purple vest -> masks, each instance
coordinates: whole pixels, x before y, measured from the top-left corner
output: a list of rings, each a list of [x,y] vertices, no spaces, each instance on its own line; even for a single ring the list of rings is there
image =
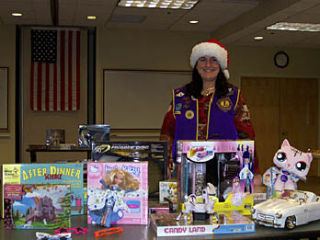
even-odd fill
[[[238,134],[234,123],[235,109],[238,100],[239,90],[236,88],[229,88],[229,92],[226,97],[218,99],[216,95],[212,94],[208,111],[208,123],[206,139],[238,139]],[[198,125],[199,119],[198,100],[192,97],[186,96],[184,87],[173,90],[173,110],[176,121],[175,130],[175,138],[173,143],[172,152],[173,159],[176,160],[176,144],[178,140],[198,140]]]

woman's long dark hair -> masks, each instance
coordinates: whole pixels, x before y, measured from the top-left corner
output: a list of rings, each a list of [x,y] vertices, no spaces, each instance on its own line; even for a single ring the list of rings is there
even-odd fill
[[[185,85],[186,93],[188,96],[192,96],[196,98],[198,98],[202,97],[201,93],[203,86],[202,78],[198,72],[196,67],[194,67],[192,74],[192,81],[189,83]],[[218,97],[218,98],[226,96],[228,92],[228,88],[233,86],[227,81],[227,80],[225,76],[221,70],[220,70],[217,76],[216,82],[215,85],[215,93]]]

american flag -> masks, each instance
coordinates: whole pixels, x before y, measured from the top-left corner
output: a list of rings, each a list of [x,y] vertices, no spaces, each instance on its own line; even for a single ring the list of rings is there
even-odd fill
[[[30,106],[33,111],[72,111],[79,110],[80,106],[80,30],[47,30],[33,29],[31,32],[31,50],[30,93]]]

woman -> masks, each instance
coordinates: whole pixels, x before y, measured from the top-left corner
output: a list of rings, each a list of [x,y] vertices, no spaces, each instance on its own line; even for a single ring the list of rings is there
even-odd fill
[[[239,89],[228,83],[229,73],[227,69],[229,62],[229,57],[228,52],[225,46],[215,39],[197,44],[193,47],[190,59],[190,63],[193,69],[192,77],[192,81],[181,88],[173,89],[173,98],[170,109],[166,114],[162,125],[161,134],[161,140],[167,140],[169,144],[169,150],[172,154],[171,159],[175,162],[177,140],[197,140],[220,139],[254,139],[254,130],[250,118],[249,110]],[[259,173],[258,162],[255,157],[254,165],[255,173]]]

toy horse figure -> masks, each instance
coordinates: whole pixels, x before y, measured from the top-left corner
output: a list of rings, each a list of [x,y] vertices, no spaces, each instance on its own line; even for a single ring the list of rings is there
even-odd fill
[[[291,146],[290,145],[287,139],[285,139],[282,144],[281,148],[277,151],[273,159],[273,161],[276,166],[270,168],[264,173],[263,178],[263,182],[268,188],[269,195],[273,195],[274,191],[283,192],[289,192],[289,194],[291,190],[296,190],[297,188],[296,182],[299,180],[306,180],[306,176],[311,166],[312,158],[312,154],[308,153],[302,152]]]

